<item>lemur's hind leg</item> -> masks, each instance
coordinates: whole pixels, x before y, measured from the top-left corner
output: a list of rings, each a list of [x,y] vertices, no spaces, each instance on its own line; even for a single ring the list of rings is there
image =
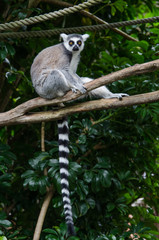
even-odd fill
[[[122,93],[115,93],[115,94],[108,90],[105,86],[101,86],[101,87],[95,89],[89,92],[88,91],[88,95],[89,97],[98,98],[115,98],[122,99],[122,97],[129,96],[128,94]],[[83,82],[83,83],[87,83],[88,82],[93,81],[93,79],[85,77],[81,77],[81,78]]]
[[[41,81],[41,86],[40,84],[36,86],[36,90],[40,96],[47,99],[52,99],[61,96],[63,96],[66,92],[70,90],[70,86],[68,84],[67,80],[65,76],[61,71],[57,69],[53,69],[55,70],[50,70],[50,71],[47,75],[43,75],[43,79]]]

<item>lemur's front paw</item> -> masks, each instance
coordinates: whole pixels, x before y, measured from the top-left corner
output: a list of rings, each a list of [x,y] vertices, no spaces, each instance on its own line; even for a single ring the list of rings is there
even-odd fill
[[[73,93],[77,93],[77,90],[75,88],[71,88],[71,89]]]
[[[86,93],[87,90],[86,87],[82,86],[82,88],[81,86],[79,90],[82,94]]]
[[[71,89],[73,93],[77,93],[77,90],[83,94],[86,93],[87,89],[82,85],[82,86],[75,88],[71,88]]]

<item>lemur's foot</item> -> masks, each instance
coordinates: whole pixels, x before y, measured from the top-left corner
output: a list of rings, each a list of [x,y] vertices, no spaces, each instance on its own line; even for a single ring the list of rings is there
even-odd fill
[[[71,88],[71,89],[73,93],[77,93],[77,90],[75,88]]]
[[[71,88],[71,89],[73,93],[77,93],[77,90],[81,92],[82,94],[86,93],[87,90],[83,85],[78,88]]]
[[[115,93],[117,94],[113,94],[109,97],[112,98],[119,98],[117,99],[122,100],[123,97],[128,97],[129,95],[125,93]]]

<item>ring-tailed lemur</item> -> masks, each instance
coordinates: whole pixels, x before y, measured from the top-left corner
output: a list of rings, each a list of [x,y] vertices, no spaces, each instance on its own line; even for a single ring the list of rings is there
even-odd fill
[[[74,92],[80,91],[82,93],[86,93],[86,89],[83,84],[87,82],[92,81],[92,79],[85,77],[79,77],[76,73],[77,68],[80,58],[80,54],[84,47],[84,43],[90,35],[86,34],[82,35],[77,34],[73,34],[67,35],[63,33],[59,36],[61,36],[64,42],[47,48],[41,51],[36,57],[31,67],[31,76],[33,85],[38,95],[46,99],[51,99],[55,98],[59,96],[63,96],[67,91],[71,90]],[[70,235],[75,235],[73,220],[72,215],[72,211],[69,194],[68,171],[68,158],[69,150],[68,145],[69,141],[68,130],[68,125],[67,120],[68,119],[64,118],[58,121],[59,151],[59,158],[61,179],[62,193],[66,223],[68,227],[68,231]],[[121,93],[115,94],[111,93],[107,88],[103,86],[91,91],[87,95],[99,98],[118,98],[120,99],[124,96],[129,96],[126,94]]]

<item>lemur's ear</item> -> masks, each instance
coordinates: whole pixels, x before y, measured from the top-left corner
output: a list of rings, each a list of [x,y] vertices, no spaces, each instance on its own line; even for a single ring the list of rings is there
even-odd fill
[[[83,34],[82,37],[85,42],[89,36],[88,34]]]
[[[61,32],[60,37],[62,37],[63,41],[66,41],[67,39],[67,37],[68,35],[64,33],[62,33]]]

